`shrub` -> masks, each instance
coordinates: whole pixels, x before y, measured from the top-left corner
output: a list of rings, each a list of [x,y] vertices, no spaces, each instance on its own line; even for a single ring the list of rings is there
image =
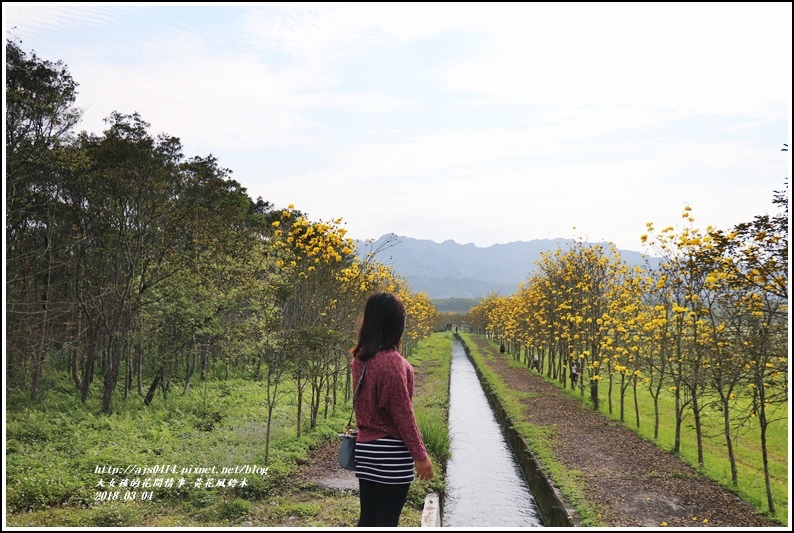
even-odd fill
[[[63,505],[72,500],[86,500],[82,493],[84,483],[54,468],[46,471],[30,472],[25,475],[9,481],[7,496],[7,506],[13,512],[23,512],[46,508],[50,506]]]
[[[139,515],[131,508],[127,505],[121,504],[119,505],[109,505],[98,508],[91,519],[91,524],[95,526],[112,527],[128,527],[136,524],[139,520]]]
[[[215,499],[214,495],[211,491],[205,490],[195,490],[190,492],[188,499],[188,504],[195,509],[199,509],[207,507],[214,503]]]
[[[219,510],[219,516],[224,519],[232,520],[249,514],[251,505],[250,501],[238,498],[230,502],[224,503]]]

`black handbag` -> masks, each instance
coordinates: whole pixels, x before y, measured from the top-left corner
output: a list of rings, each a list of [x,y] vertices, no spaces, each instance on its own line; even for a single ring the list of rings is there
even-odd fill
[[[367,361],[364,366],[353,397],[353,409],[345,432],[342,436],[342,442],[339,453],[339,465],[348,470],[355,471],[356,467],[355,456],[355,446],[358,431],[351,431],[352,418],[354,413],[355,403],[366,371]]]

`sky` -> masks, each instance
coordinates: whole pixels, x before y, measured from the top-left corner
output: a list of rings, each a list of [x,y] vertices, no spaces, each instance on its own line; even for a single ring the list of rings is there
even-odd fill
[[[255,201],[259,196],[279,208],[292,204],[314,221],[342,218],[349,237],[366,241],[387,234],[481,246],[537,239],[571,238],[614,243],[618,248],[645,252],[641,240],[649,221],[657,228],[681,227],[683,207],[690,206],[695,228],[726,228],[776,210],[771,201],[791,175],[790,145],[792,106],[792,3],[246,3],[238,4],[2,3],[4,37],[20,39],[22,49],[45,60],[64,62],[79,87],[76,105],[85,111],[77,129],[100,134],[111,112],[139,113],[153,133],[180,137],[186,157],[214,155]]]

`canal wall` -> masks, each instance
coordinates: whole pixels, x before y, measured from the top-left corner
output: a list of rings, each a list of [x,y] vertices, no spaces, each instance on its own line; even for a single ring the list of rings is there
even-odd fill
[[[571,527],[580,526],[575,513],[551,480],[546,475],[525,440],[514,427],[510,418],[500,399],[494,392],[490,384],[484,378],[480,369],[471,355],[470,349],[461,337],[455,332],[455,337],[462,345],[467,356],[471,360],[486,396],[513,452],[532,493],[545,525],[549,527]]]
[[[429,492],[425,498],[420,527],[438,528],[442,526],[442,509],[441,496],[435,492]]]

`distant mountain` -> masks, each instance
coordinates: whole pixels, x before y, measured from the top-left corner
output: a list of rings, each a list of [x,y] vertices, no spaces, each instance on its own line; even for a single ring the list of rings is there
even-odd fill
[[[471,244],[459,244],[451,240],[439,243],[391,234],[387,234],[372,242],[357,242],[358,252],[362,257],[374,251],[379,262],[393,267],[396,272],[405,276],[414,291],[427,293],[431,299],[466,298],[482,298],[493,292],[505,295],[514,293],[519,283],[526,280],[535,268],[535,262],[541,258],[541,253],[567,247],[573,241],[569,239],[541,239],[529,241],[519,241],[482,248]],[[630,265],[645,264],[645,257],[638,252],[619,250],[621,257]]]
[[[435,306],[438,312],[443,313],[450,313],[465,314],[474,306],[480,303],[484,299],[480,298],[456,298],[443,299],[431,299],[431,303]]]

